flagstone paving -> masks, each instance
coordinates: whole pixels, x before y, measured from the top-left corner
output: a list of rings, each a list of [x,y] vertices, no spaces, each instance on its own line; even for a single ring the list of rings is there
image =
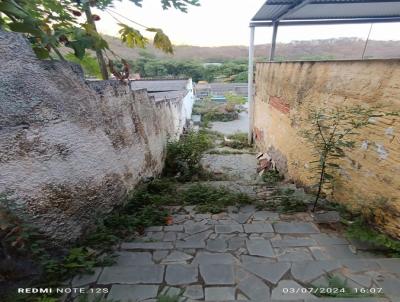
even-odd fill
[[[110,289],[107,298],[122,301],[155,301],[158,295],[180,296],[179,302],[204,301],[326,301],[393,302],[400,301],[400,259],[384,259],[365,252],[359,253],[345,238],[324,231],[304,216],[309,214],[288,216],[266,211],[257,211],[252,205],[241,208],[230,207],[225,213],[216,215],[204,214],[197,214],[192,207],[174,208],[174,224],[162,227],[151,227],[145,230],[144,235],[133,242],[124,242],[118,247],[117,260],[114,266],[96,269],[95,275],[75,277],[71,283],[76,286],[86,286]],[[328,273],[345,281],[348,287],[366,291],[377,291],[381,288],[386,297],[335,298],[317,297],[307,290],[313,286],[320,287],[328,287],[327,278]]]

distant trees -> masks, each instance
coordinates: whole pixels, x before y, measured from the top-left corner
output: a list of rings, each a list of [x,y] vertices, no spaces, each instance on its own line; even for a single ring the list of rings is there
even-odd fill
[[[130,62],[131,68],[133,73],[138,73],[143,77],[191,77],[196,82],[202,80],[212,82],[217,79],[221,79],[228,82],[247,82],[247,62],[243,61],[228,61],[221,64],[220,66],[216,65],[204,65],[204,63],[196,61],[165,59],[158,59],[148,52],[142,51],[139,59]]]

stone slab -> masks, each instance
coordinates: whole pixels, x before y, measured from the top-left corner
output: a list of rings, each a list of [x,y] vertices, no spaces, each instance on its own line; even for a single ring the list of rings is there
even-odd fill
[[[234,270],[233,265],[221,264],[212,264],[204,265],[204,264],[199,266],[201,275],[206,285],[232,285],[235,283],[234,278]]]
[[[105,267],[99,278],[98,283],[101,284],[112,284],[116,283],[121,284],[161,284],[163,281],[164,269],[164,265],[142,265],[140,266],[136,265],[134,266],[128,266],[124,267],[118,266]]]
[[[242,263],[245,267],[246,266],[250,263],[272,263],[276,262],[274,258],[268,258],[253,256],[246,255],[242,255],[241,258]]]
[[[232,218],[232,219],[241,224],[242,224],[248,221],[252,214],[250,213],[232,213],[228,215]]]
[[[74,287],[82,287],[89,284],[96,282],[98,278],[102,271],[102,268],[98,267],[96,269],[95,267],[93,274],[89,274],[79,275],[74,277],[71,282],[71,286]]]
[[[165,250],[157,250],[153,252],[153,261],[158,262],[165,258],[169,253],[169,251]]]
[[[310,234],[319,233],[318,229],[315,225],[311,223],[301,222],[278,222],[273,225],[276,232],[282,234]]]
[[[198,252],[194,259],[193,258],[192,264],[202,264],[206,265],[211,264],[233,264],[235,263],[235,259],[231,254],[227,253],[214,253],[202,252]]]
[[[164,226],[163,230],[167,232],[182,232],[184,229],[183,225],[170,225],[168,226]]]
[[[270,290],[268,286],[260,279],[257,277],[251,275],[246,278],[240,281],[238,285],[238,289],[246,295],[250,300],[255,301],[269,301],[270,295]]]
[[[206,249],[210,251],[217,252],[225,252],[227,249],[227,241],[222,239],[209,239],[211,240],[207,240]]]
[[[232,224],[228,225],[228,224],[226,225],[215,225],[215,232],[219,234],[239,233],[243,232],[243,228],[242,225],[238,224]]]
[[[121,249],[124,250],[165,250],[172,249],[174,245],[170,242],[125,242],[121,244]]]
[[[297,262],[292,264],[291,273],[294,278],[300,282],[304,283],[308,283],[327,273],[337,269],[341,267],[340,261],[332,261],[309,261]]]
[[[231,301],[235,300],[235,288],[233,287],[206,287],[205,290],[205,300],[208,301]]]
[[[282,253],[278,257],[278,261],[298,261],[313,260],[313,258],[310,252],[305,248],[284,248]]]
[[[192,235],[198,233],[203,232],[211,228],[211,226],[210,225],[206,225],[202,223],[195,223],[191,222],[193,223],[188,223],[184,225],[185,234],[186,233]]]
[[[254,213],[253,217],[255,221],[276,220],[279,220],[279,214],[275,212],[267,211],[258,211]]]
[[[149,264],[153,264],[152,256],[150,252],[138,252],[120,251],[122,252],[118,252],[115,254],[119,257],[116,259],[116,263],[115,265],[121,266],[140,265]]]
[[[250,255],[257,256],[270,257],[274,257],[275,255],[270,242],[268,240],[262,239],[250,239],[246,240],[246,246],[248,251]]]
[[[200,285],[190,285],[192,286],[187,286],[184,291],[183,296],[194,300],[199,300],[204,298],[204,291],[202,286]]]
[[[291,266],[290,263],[283,262],[277,263],[263,263],[249,262],[245,267],[245,269],[263,279],[273,284],[277,284],[280,280],[289,270]]]
[[[204,241],[192,241],[194,240],[187,241],[183,240],[179,240],[175,242],[175,244],[176,248],[183,249],[200,249],[205,248],[206,245]]]
[[[181,264],[173,264],[167,266],[165,280],[167,284],[172,285],[181,285],[190,284],[194,283],[198,281],[198,270],[197,266],[193,265]]]
[[[314,240],[320,245],[324,246],[329,245],[338,245],[343,244],[348,245],[349,243],[346,239],[341,237],[331,236],[327,234],[322,233],[320,234],[311,234],[310,237]]]
[[[161,263],[166,263],[164,264],[171,263],[186,263],[186,261],[190,260],[194,257],[193,256],[180,251],[173,251],[173,252],[161,261]]]
[[[177,233],[175,232],[166,232],[162,240],[168,242],[174,242],[177,238]]]
[[[245,233],[273,233],[274,231],[271,224],[267,223],[255,223],[251,224],[245,224],[243,225]]]
[[[246,242],[244,238],[236,237],[235,237],[228,240],[228,249],[231,250],[237,250],[245,247],[245,242]]]
[[[289,247],[304,247],[313,246],[317,245],[317,242],[315,240],[307,238],[298,238],[296,239],[289,239],[275,240],[271,240],[271,243],[273,247],[278,247],[282,248]]]
[[[157,285],[119,285],[117,284],[112,286],[109,294],[108,295],[107,300],[114,301],[119,301],[123,302],[132,301],[142,301],[153,298],[157,297],[159,286]]]
[[[317,248],[312,248],[311,251],[315,257],[315,258],[319,260],[338,259],[355,259],[359,257],[356,254],[352,252],[349,245],[329,245],[325,246],[320,246]]]

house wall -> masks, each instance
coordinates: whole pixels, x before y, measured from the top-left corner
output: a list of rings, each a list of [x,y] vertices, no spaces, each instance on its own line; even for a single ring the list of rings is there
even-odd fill
[[[388,112],[400,110],[400,60],[368,60],[364,61],[291,62],[275,63],[258,63],[256,69],[256,80],[253,132],[258,150],[269,153],[275,161],[278,169],[291,179],[307,186],[312,185],[310,161],[315,160],[311,148],[299,134],[304,127],[304,118],[310,107],[319,108],[324,107],[361,105],[369,107],[378,106],[383,110]],[[346,205],[355,210],[363,210],[373,207],[377,226],[394,237],[400,238],[400,134],[399,117],[392,116],[371,119],[371,124],[359,131],[356,147],[351,152],[347,151],[345,158],[340,161],[340,172],[335,177],[335,185],[331,198]]]
[[[97,81],[85,82],[79,66],[55,61],[41,61],[36,58],[27,42],[18,34],[0,32],[0,193],[6,196],[8,205],[17,214],[35,225],[58,242],[71,242],[87,232],[94,221],[123,201],[127,191],[132,189],[142,180],[160,173],[163,167],[165,148],[168,137],[179,137],[182,130],[180,119],[185,112],[182,98],[167,99],[157,102],[144,90],[131,91],[128,85],[115,81]]]

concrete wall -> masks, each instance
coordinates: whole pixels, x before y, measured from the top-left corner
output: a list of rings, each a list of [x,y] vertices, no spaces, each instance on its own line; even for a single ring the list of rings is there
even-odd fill
[[[304,126],[301,121],[310,106],[315,108],[345,105],[381,106],[384,111],[400,111],[400,60],[371,60],[366,61],[295,62],[273,63],[258,63],[256,69],[256,88],[253,130],[257,146],[261,151],[268,152],[274,159],[279,169],[288,177],[303,185],[311,185],[310,161],[314,160],[310,146],[300,137],[299,132]],[[373,206],[376,217],[376,223],[384,231],[395,237],[400,238],[400,129],[398,117],[388,116],[380,118],[375,118],[369,126],[361,130],[357,140],[356,148],[346,154],[346,158],[340,161],[340,173],[336,176],[334,189],[330,198],[346,204],[355,209],[366,209]]]
[[[167,137],[177,138],[182,130],[182,116],[185,112],[182,97],[156,102],[145,90],[131,91],[127,85],[114,81],[103,81],[85,82],[79,67],[73,64],[38,60],[31,51],[30,46],[20,35],[0,32],[0,193],[6,194],[10,205],[19,214],[35,224],[58,241],[72,241],[80,236],[96,218],[109,211],[122,201],[127,191],[133,188],[140,180],[161,173]]]

